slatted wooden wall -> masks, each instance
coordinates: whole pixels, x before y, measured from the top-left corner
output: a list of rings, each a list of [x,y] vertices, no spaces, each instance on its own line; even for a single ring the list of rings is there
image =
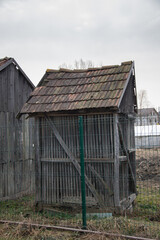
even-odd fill
[[[33,134],[34,120],[25,120],[26,116],[24,116],[19,120],[15,118],[17,114],[33,89],[15,65],[11,64],[0,72],[0,199],[4,199],[13,198],[22,194],[29,191],[34,188],[34,173],[33,150]]]
[[[47,204],[60,203],[80,203],[81,187],[80,180],[80,176],[62,147],[59,143],[50,127],[44,118],[40,118],[40,149],[41,175],[42,183],[41,181],[40,193],[42,202]],[[114,134],[113,127],[114,129],[113,115],[102,115],[84,116],[84,146],[85,168],[86,175],[91,181],[96,190],[103,200],[106,206],[114,206]],[[65,143],[70,150],[77,161],[79,162],[79,137],[78,116],[65,116],[63,117],[52,117],[50,118],[53,122]],[[122,153],[119,158],[120,160],[119,176],[120,200],[121,200],[128,196],[129,192],[128,173],[128,164],[125,156]],[[86,185],[86,195],[88,204],[95,204],[96,202],[89,188]],[[127,121],[122,124],[128,124]]]

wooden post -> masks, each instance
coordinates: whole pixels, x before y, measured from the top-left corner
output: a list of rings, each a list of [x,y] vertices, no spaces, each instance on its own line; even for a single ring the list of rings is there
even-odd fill
[[[40,149],[39,142],[40,144],[39,134],[40,126],[40,122],[39,118],[36,117],[35,120],[35,142],[34,140],[35,148],[35,180],[36,196],[36,200],[35,198],[37,210],[41,210],[38,208],[41,208],[42,199],[41,188],[42,190],[41,182],[42,184],[41,177],[41,170],[40,153]]]
[[[114,201],[115,207],[119,207],[120,205],[120,200],[119,198],[120,194],[119,189],[120,191],[119,186],[119,140],[118,123],[118,115],[116,114],[115,113],[113,121],[114,123]]]
[[[136,194],[136,187],[135,174],[134,174],[130,160],[130,156],[129,155],[128,150],[125,144],[125,140],[123,138],[122,130],[120,124],[118,124],[119,136],[120,137],[121,145],[126,155],[130,171],[132,180],[133,182],[133,189],[135,190],[133,190]]]

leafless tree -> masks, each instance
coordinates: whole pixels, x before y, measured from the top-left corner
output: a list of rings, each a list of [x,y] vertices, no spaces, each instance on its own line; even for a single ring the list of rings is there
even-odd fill
[[[69,64],[63,63],[63,64],[58,67],[60,68],[75,69],[84,69],[91,68],[95,67],[94,63],[90,60],[86,60],[85,62],[82,58],[80,60],[76,60],[75,59],[74,64]],[[102,65],[100,64],[96,64],[97,67],[101,67]]]
[[[90,68],[94,67],[94,63],[90,60],[85,61],[82,59],[81,58],[78,62],[76,59],[74,65],[75,69],[83,69]]]
[[[143,90],[143,89],[139,91],[138,94],[138,105],[139,109],[146,108],[150,107],[150,103],[148,99],[148,96],[146,90]]]

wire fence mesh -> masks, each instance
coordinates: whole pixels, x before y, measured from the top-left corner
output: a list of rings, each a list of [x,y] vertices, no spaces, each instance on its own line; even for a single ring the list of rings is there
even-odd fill
[[[83,143],[86,212],[86,224],[87,229],[132,235],[150,237],[156,238],[160,237],[160,150],[159,144],[144,147],[144,140],[142,146],[135,145],[137,136],[133,118],[121,115],[103,115],[93,115],[83,116],[83,141],[80,145],[80,128],[78,120],[78,116],[48,117],[47,116],[38,118],[34,121],[27,121],[6,127],[0,126],[0,220],[7,220],[22,221],[80,228],[84,227],[82,207],[82,201],[80,149]],[[155,132],[158,125],[151,125]],[[146,133],[145,137],[152,137]]]

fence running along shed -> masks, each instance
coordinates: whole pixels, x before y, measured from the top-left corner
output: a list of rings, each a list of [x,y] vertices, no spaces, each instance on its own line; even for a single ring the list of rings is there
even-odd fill
[[[44,76],[22,109],[20,114],[28,114],[36,119],[36,130],[35,135],[36,141],[36,181],[37,203],[48,204],[57,204],[80,203],[80,162],[79,145],[78,116],[83,114],[84,136],[84,146],[86,189],[86,196],[87,204],[97,204],[104,208],[108,206],[115,207],[128,208],[135,197],[136,189],[135,158],[134,117],[137,107],[135,77],[134,62],[124,62],[120,65],[108,66],[83,70],[70,70],[66,69],[54,70],[47,70]]]
[[[29,124],[32,120],[25,120],[26,116],[25,115],[19,120],[15,117],[20,110],[34,88],[34,86],[30,80],[26,75],[21,68],[13,58],[4,57],[6,58],[0,59],[0,200],[3,200],[19,196],[27,191],[27,188],[30,188],[32,184],[32,177],[30,176],[30,172],[33,165],[32,164],[33,157],[32,152],[32,139],[28,140],[32,135],[32,128],[29,128]]]

